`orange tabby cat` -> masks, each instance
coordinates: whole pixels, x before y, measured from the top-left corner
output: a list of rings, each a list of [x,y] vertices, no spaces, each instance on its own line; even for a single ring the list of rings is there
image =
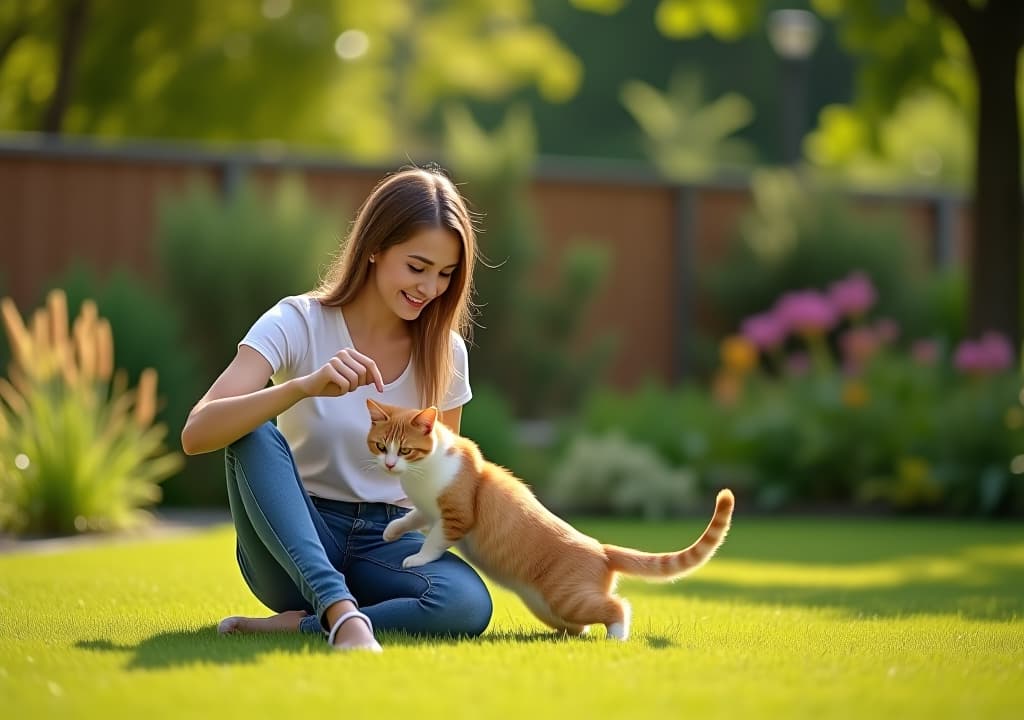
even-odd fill
[[[733,492],[724,489],[718,494],[714,514],[707,529],[691,547],[673,553],[647,553],[602,543],[579,532],[546,509],[520,480],[507,470],[485,460],[476,444],[439,423],[436,407],[421,410],[400,408],[367,400],[372,423],[367,440],[370,451],[385,471],[396,474],[415,509],[386,526],[383,537],[389,542],[415,529],[426,529],[426,538],[420,550],[404,560],[403,567],[416,567],[435,560],[456,543],[463,555],[488,577],[516,592],[539,619],[555,629],[574,634],[583,633],[590,624],[605,624],[609,637],[625,640],[629,634],[630,605],[614,593],[617,573],[664,580],[679,578],[704,564],[723,542],[730,524],[734,503]]]

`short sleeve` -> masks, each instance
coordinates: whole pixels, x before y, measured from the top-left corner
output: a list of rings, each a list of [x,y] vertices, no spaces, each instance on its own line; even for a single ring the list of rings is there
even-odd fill
[[[297,298],[285,298],[264,313],[254,324],[240,342],[238,346],[245,345],[251,347],[261,354],[271,365],[273,375],[292,376],[302,357],[309,345],[309,328],[305,318],[297,304]]]
[[[452,332],[452,342],[454,366],[454,372],[448,392],[443,403],[439,409],[443,411],[451,410],[465,405],[473,397],[469,382],[468,359],[468,352],[465,341],[458,333]]]

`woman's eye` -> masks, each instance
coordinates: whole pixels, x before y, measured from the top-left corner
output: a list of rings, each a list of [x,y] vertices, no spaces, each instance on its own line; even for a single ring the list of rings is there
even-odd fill
[[[440,273],[440,277],[446,278],[450,278],[451,277],[453,273],[449,272],[450,273]]]
[[[377,449],[382,452],[386,452],[386,447],[383,443],[377,442],[376,445]]]
[[[411,452],[411,448],[400,448],[399,453],[401,455],[407,455]]]
[[[408,265],[409,268],[412,272],[417,273],[421,273],[425,270],[423,268],[419,268],[412,265]]]

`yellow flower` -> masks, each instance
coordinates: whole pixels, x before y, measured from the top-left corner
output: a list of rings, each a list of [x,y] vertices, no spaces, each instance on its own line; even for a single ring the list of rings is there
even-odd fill
[[[842,401],[845,406],[852,408],[859,408],[868,404],[870,397],[867,388],[863,383],[856,380],[852,380],[845,383],[842,393]]]
[[[742,336],[734,335],[726,338],[721,342],[720,351],[723,364],[728,371],[734,372],[742,375],[750,372],[758,364],[758,350],[752,343]]]

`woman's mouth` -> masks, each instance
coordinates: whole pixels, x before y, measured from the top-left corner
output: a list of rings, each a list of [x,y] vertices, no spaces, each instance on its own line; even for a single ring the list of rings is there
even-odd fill
[[[418,300],[409,295],[405,291],[401,291],[401,294],[407,303],[412,307],[416,309],[421,309],[425,304],[427,300]]]

